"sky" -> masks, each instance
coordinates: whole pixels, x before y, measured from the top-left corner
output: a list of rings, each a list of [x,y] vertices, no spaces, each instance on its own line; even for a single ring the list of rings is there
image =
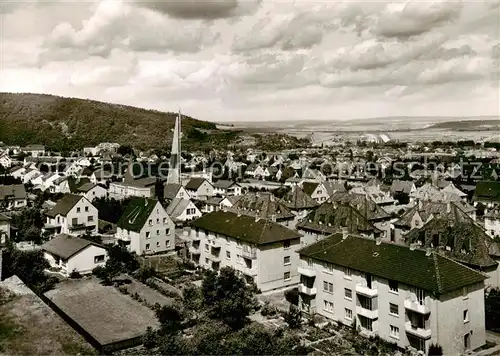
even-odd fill
[[[500,0],[387,2],[380,1],[242,0],[182,0],[159,1],[131,0],[71,1],[51,0],[15,1],[3,0],[0,6],[0,91],[43,93],[105,101],[167,111],[181,111],[193,117],[209,121],[332,120],[392,116],[456,116],[499,115],[500,33]]]

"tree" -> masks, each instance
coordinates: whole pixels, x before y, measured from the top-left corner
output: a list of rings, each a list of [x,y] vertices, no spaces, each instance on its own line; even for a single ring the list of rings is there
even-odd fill
[[[441,356],[443,355],[443,351],[441,346],[437,344],[432,343],[429,347],[428,354],[430,356]]]
[[[161,334],[172,334],[176,333],[181,330],[184,319],[181,305],[174,304],[172,305],[165,305],[156,311],[156,315],[161,325]]]
[[[183,299],[184,305],[188,310],[197,311],[201,309],[203,301],[202,300],[202,296],[200,288],[197,287],[193,285],[188,285],[183,291]]]
[[[288,325],[290,329],[298,329],[301,327],[302,321],[302,314],[300,309],[294,305],[290,303],[289,311],[284,314],[284,318]]]
[[[494,288],[488,289],[485,293],[485,317],[486,329],[491,330],[496,332],[500,331],[500,288]]]
[[[117,153],[123,156],[129,155],[134,156],[134,152],[131,146],[129,145],[122,145],[118,148]]]
[[[234,328],[240,328],[245,324],[247,316],[256,308],[258,304],[252,291],[241,277],[237,276],[235,270],[230,267],[223,267],[220,271],[219,275],[213,271],[209,271],[202,284],[203,303],[208,310],[209,316],[214,319],[222,320]]]

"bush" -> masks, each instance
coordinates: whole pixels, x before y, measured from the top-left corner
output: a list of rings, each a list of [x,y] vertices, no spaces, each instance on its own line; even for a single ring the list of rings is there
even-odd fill
[[[277,307],[272,306],[267,300],[264,305],[261,309],[261,314],[262,316],[271,317],[276,316],[278,313]]]
[[[69,278],[74,279],[79,279],[83,277],[79,272],[74,269],[69,275]]]
[[[432,343],[429,348],[428,353],[429,356],[442,356],[443,354],[442,348],[440,345]]]
[[[297,307],[295,305],[291,304],[289,308],[289,311],[284,314],[284,318],[290,329],[298,329],[301,327],[302,321],[302,315],[301,310]]]
[[[126,286],[119,286],[118,289],[122,294],[129,294],[128,289]]]

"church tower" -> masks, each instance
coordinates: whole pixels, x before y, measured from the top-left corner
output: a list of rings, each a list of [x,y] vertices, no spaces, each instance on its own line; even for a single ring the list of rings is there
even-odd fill
[[[180,110],[177,117],[174,130],[170,160],[169,171],[167,179],[167,184],[181,184],[181,135],[182,137],[181,129],[181,115]]]

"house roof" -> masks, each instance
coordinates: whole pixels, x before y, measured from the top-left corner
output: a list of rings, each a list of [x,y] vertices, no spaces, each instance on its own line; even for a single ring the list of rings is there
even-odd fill
[[[432,247],[438,250],[442,254],[448,257],[468,265],[482,268],[487,267],[496,266],[497,264],[490,256],[488,251],[491,239],[485,232],[482,227],[478,226],[468,215],[457,206],[452,203],[450,212],[439,214],[434,214],[434,217],[420,228],[411,230],[405,237],[406,244],[417,243],[424,247]],[[436,236],[438,246],[434,246]]]
[[[190,203],[191,202],[189,199],[181,198],[174,198],[169,204],[166,209],[167,214],[174,220],[178,218],[186,209]]]
[[[345,192],[346,190],[344,184],[342,183],[330,181],[327,181],[322,183],[325,188],[327,191],[329,196],[333,195],[336,191]]]
[[[62,198],[58,200],[55,206],[46,213],[47,216],[54,217],[58,215],[66,216],[69,211],[82,199],[84,199],[82,196],[73,194],[67,194],[62,197]]]
[[[203,183],[203,182],[207,180],[203,178],[191,178],[186,185],[185,188],[189,190],[198,190],[198,189]]]
[[[379,206],[371,199],[367,197],[363,194],[359,194],[347,192],[338,191],[333,194],[330,198],[331,201],[339,202],[351,205],[356,209],[364,216],[369,220],[378,220],[389,219],[391,216],[384,209]]]
[[[305,193],[310,196],[311,196],[320,183],[318,182],[305,182],[302,184],[302,188],[304,192]]]
[[[378,244],[373,240],[351,235],[344,239],[341,234],[334,234],[327,238],[301,249],[298,253],[302,256],[308,257],[340,266],[349,268],[383,278],[423,289],[438,296],[461,288],[470,285],[482,282],[488,277],[482,274],[434,252],[427,253],[418,249],[412,250],[408,247],[394,244],[382,243]]]
[[[474,195],[474,199],[477,200],[497,202],[500,202],[500,182],[486,181],[481,181],[477,183],[476,188]]]
[[[85,184],[90,182],[89,178],[76,178],[71,176],[67,178],[68,184],[71,193],[78,193],[78,188],[84,185]]]
[[[22,199],[26,199],[27,197],[25,186],[22,184],[15,184],[11,185],[0,185],[0,200],[14,199],[17,200]]]
[[[0,213],[0,221],[10,221],[10,217],[9,217],[6,215],[2,213]]]
[[[227,189],[235,185],[240,186],[235,182],[227,180],[219,180],[212,184],[216,188],[223,189]]]
[[[234,203],[230,210],[234,212],[254,217],[258,216],[263,219],[270,219],[274,216],[278,220],[284,220],[293,219],[295,215],[291,212],[289,208],[277,199],[272,193],[266,192],[259,192],[257,193],[248,193],[240,197],[236,203]]]
[[[100,247],[104,249],[104,247],[98,244],[92,242],[88,240],[64,234],[60,234],[42,245],[42,250],[46,251],[61,258],[66,260],[70,258],[79,252],[91,245]]]
[[[298,186],[294,186],[292,190],[286,194],[280,201],[291,210],[297,210],[308,209],[313,208],[318,206],[318,203],[314,200],[308,195]]]
[[[84,184],[78,188],[78,191],[83,192],[87,192],[94,188],[97,185],[90,182]]]
[[[413,188],[414,183],[411,181],[393,180],[390,189],[391,193],[402,192],[400,193],[410,194],[412,186]]]
[[[117,224],[118,227],[129,231],[140,232],[140,231],[146,223],[153,210],[158,203],[156,200],[147,198],[136,197],[136,198],[131,199],[122,215],[118,221]]]
[[[217,211],[205,215],[192,222],[191,226],[227,236],[253,244],[260,245],[272,243],[287,240],[301,238],[300,234],[281,225],[265,219],[258,219],[258,221],[253,217],[238,214],[233,212]]]

